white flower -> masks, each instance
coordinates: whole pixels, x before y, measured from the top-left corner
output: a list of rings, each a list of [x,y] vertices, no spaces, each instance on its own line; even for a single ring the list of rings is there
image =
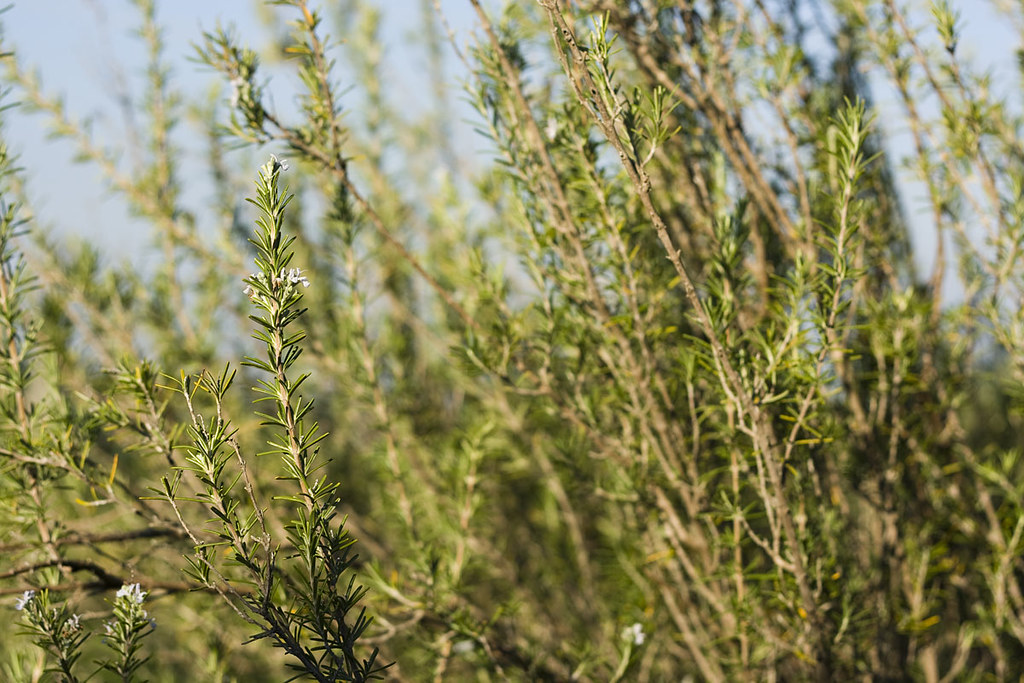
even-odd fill
[[[625,640],[630,641],[637,646],[641,645],[645,642],[646,636],[643,631],[643,626],[638,622],[637,622],[623,630],[622,637]]]
[[[311,284],[308,278],[302,275],[302,270],[298,268],[281,269],[280,273],[273,275],[270,279],[269,285],[273,289],[284,286],[290,286],[301,285],[308,288]],[[259,292],[250,284],[247,285],[243,291],[250,299],[256,301],[259,297]],[[266,279],[262,273],[250,275],[250,280],[257,280],[266,285]]]
[[[276,286],[281,285],[292,285],[301,284],[305,287],[310,287],[309,279],[301,275],[302,270],[298,268],[294,268],[289,270],[282,269],[279,275],[273,277],[272,284]]]
[[[281,171],[289,171],[289,166],[287,160],[283,159],[278,159],[275,154],[271,154],[271,163],[272,167],[279,167]]]
[[[262,273],[252,273],[247,279],[246,277],[247,283],[243,291],[251,300],[256,301],[260,295],[258,291],[251,283],[252,281],[256,281],[262,284],[266,285],[266,279]]]
[[[116,597],[117,599],[126,598],[137,604],[142,604],[143,601],[147,593],[143,591],[138,583],[131,584],[126,584],[117,592]]]
[[[80,628],[80,616],[74,613],[68,620],[65,625],[65,627],[69,633],[77,632]]]
[[[34,598],[35,594],[35,590],[26,590],[21,597],[16,600],[15,606],[16,610],[20,611],[24,609]]]
[[[282,279],[288,283],[293,285],[298,284],[302,284],[303,286],[308,288],[310,285],[309,279],[301,275],[301,269],[296,268],[288,270],[287,275],[282,269]]]
[[[104,625],[105,633],[108,635],[113,635],[115,631],[114,630],[114,626],[113,622],[105,622]]]
[[[287,161],[283,159],[278,159],[275,154],[271,154],[270,159],[267,163],[260,167],[260,174],[265,182],[269,182],[276,177],[277,173],[281,171],[288,171],[289,165]]]

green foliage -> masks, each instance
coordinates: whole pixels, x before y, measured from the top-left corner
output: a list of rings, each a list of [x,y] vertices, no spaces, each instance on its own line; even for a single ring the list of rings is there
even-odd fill
[[[492,163],[473,164],[454,140],[456,114],[445,84],[445,15],[423,0],[423,45],[434,101],[412,113],[388,82],[380,38],[387,8],[355,0],[315,9],[305,0],[267,4],[273,46],[262,50],[227,27],[204,32],[190,54],[224,81],[212,100],[177,91],[154,2],[135,2],[148,59],[138,154],[114,154],[48,93],[5,40],[5,79],[26,111],[37,112],[153,231],[158,266],[112,265],[98,249],[48,235],[35,221],[8,145],[0,136],[0,504],[0,588],[18,607],[16,625],[0,632],[0,675],[12,680],[584,680],[1016,680],[1024,674],[1024,444],[1020,440],[1024,373],[1024,155],[1014,102],[965,56],[967,16],[945,1],[924,12],[868,0],[822,3],[510,2],[504,10],[469,0],[477,24],[468,48],[448,34],[465,79],[465,94]],[[182,174],[187,117],[201,126],[210,176]],[[873,106],[866,75],[891,87],[897,111]],[[925,213],[904,216],[909,177],[926,190]],[[924,226],[937,232],[930,273],[922,276],[921,239]],[[241,202],[253,170],[241,147],[259,153],[255,198]],[[190,203],[192,183],[214,198],[212,207]],[[899,124],[911,132],[909,146],[888,144]]]

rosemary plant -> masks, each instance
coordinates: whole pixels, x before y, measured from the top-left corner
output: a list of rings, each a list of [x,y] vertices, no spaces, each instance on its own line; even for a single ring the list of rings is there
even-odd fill
[[[2,82],[23,105],[2,116],[37,117],[72,155],[102,176],[114,202],[152,232],[155,258],[126,260],[46,227],[31,199],[47,192],[13,167],[13,141],[0,129],[0,590],[12,618],[0,624],[0,679],[15,681],[463,681],[1013,681],[1024,673],[1024,151],[1019,86],[976,63],[969,29],[989,7],[1019,28],[1019,6],[936,0],[925,10],[893,0],[437,2],[275,0],[261,10],[270,41],[263,47],[244,30],[207,26],[187,55],[214,83],[208,91],[182,84],[182,50],[162,32],[160,2],[133,1],[145,68],[126,78],[127,134],[111,140],[48,90],[20,52],[21,30],[2,36]],[[396,6],[422,29],[399,51],[385,50]],[[201,155],[210,173],[191,172]]]
[[[294,327],[306,311],[300,307],[304,289],[312,284],[292,264],[294,237],[284,235],[285,210],[290,200],[279,187],[279,177],[288,165],[274,157],[260,169],[254,204],[261,212],[252,244],[256,246],[258,271],[246,279],[245,291],[258,313],[249,318],[258,325],[253,337],[265,344],[265,358],[247,357],[243,363],[266,374],[257,384],[258,401],[273,407],[259,414],[262,426],[271,427],[270,450],[260,455],[281,455],[282,479],[293,489],[274,498],[292,505],[292,517],[285,525],[287,539],[275,539],[250,476],[247,460],[234,437],[235,431],[223,413],[223,402],[236,374],[227,367],[218,377],[204,371],[195,377],[183,374],[175,387],[185,398],[191,418],[186,462],[172,478],[164,478],[162,493],[196,547],[190,574],[203,585],[218,591],[244,619],[260,628],[251,640],[268,639],[292,658],[289,666],[317,681],[364,681],[378,678],[386,667],[377,663],[377,649],[361,659],[356,647],[370,621],[358,604],[365,592],[350,570],[356,559],[351,538],[336,515],[338,484],[324,476],[319,444],[328,436],[308,419],[315,403],[298,392],[309,374],[294,375],[293,367],[301,354],[305,334]],[[203,503],[213,514],[212,540],[206,540],[185,519],[178,505],[182,499]],[[240,580],[252,588],[244,594],[216,560],[215,550],[222,547],[229,551],[231,562],[244,570]],[[212,395],[217,410],[206,419],[193,403],[196,390]],[[181,495],[182,475],[190,471],[202,486],[196,497]],[[243,490],[234,487],[241,480]]]

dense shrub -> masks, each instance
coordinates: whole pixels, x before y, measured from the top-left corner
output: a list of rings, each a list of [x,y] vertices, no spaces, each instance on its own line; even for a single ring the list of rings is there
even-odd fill
[[[584,0],[490,3],[466,0],[477,21],[469,43],[423,0],[422,66],[438,95],[417,119],[381,77],[380,14],[369,2],[349,0],[327,14],[302,0],[271,2],[278,40],[260,53],[228,29],[197,36],[193,57],[224,77],[212,102],[177,89],[152,0],[135,1],[148,54],[143,137],[128,156],[101,145],[5,42],[6,116],[40,114],[154,234],[155,266],[115,262],[86,243],[56,238],[34,222],[10,139],[0,149],[0,501],[0,592],[10,597],[0,642],[4,680],[288,680],[789,680],[1015,680],[1024,674],[1024,472],[1020,457],[1024,362],[1024,152],[1016,96],[971,62],[960,15],[942,1],[925,14],[890,0],[702,2]],[[467,158],[452,138],[457,112],[443,70],[460,63],[488,164]],[[199,125],[206,135],[208,174],[184,173],[182,142]],[[296,108],[287,103],[289,74],[300,84]],[[29,169],[34,150],[16,149]]]

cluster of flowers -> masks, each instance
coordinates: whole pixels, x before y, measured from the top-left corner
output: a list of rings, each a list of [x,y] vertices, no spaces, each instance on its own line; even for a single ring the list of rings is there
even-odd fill
[[[279,275],[271,278],[271,287],[290,286],[301,285],[308,288],[311,284],[307,277],[303,276],[299,267],[287,270],[282,269]],[[255,300],[260,296],[259,292],[251,285],[247,285],[243,291],[250,299]],[[263,282],[265,276],[261,273],[254,273],[249,278]]]
[[[131,615],[143,620],[148,620],[151,630],[156,628],[155,620],[149,617],[148,612],[137,608],[144,602],[147,592],[142,590],[138,583],[123,585],[116,594],[115,599],[121,606],[128,607]],[[117,625],[116,621],[104,622],[104,627],[107,635],[115,635]]]
[[[633,645],[638,646],[642,645],[645,642],[646,636],[640,623],[635,623],[623,630],[622,639],[632,642]]]
[[[142,590],[138,583],[123,585],[116,594],[116,600],[125,606],[138,606],[144,602],[147,592]],[[15,602],[15,610],[22,611],[31,608],[36,597],[36,590],[26,590]],[[79,614],[72,614],[64,624],[63,629],[66,634],[77,632],[81,627]],[[116,622],[112,621],[104,624],[107,635],[111,635],[115,633]],[[156,628],[155,620],[151,619],[145,610],[140,610],[139,615],[143,620],[148,619],[151,627]]]

